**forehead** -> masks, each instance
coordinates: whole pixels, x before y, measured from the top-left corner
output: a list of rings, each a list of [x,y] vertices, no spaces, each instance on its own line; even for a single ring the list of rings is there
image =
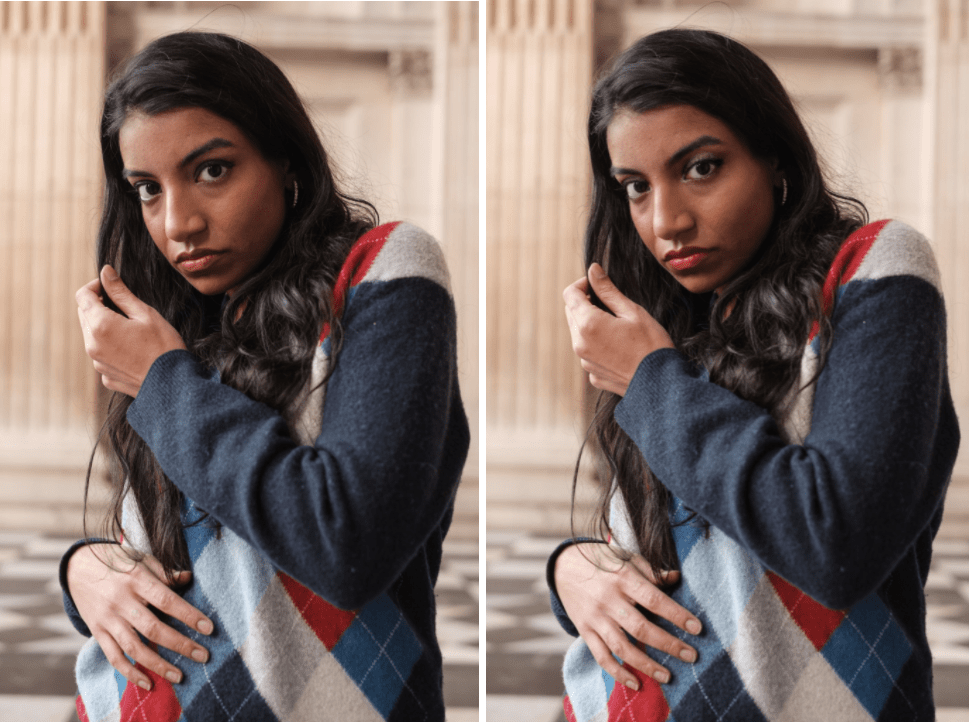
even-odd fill
[[[734,133],[720,120],[692,106],[686,105],[677,105],[658,108],[639,113],[628,109],[619,109],[607,128],[606,139],[612,162],[617,165],[622,157],[636,157],[642,159],[654,159],[664,163],[672,153],[706,135],[716,138],[728,146],[741,145]]]
[[[197,108],[181,108],[153,115],[148,115],[139,111],[131,112],[122,125],[119,134],[119,145],[124,163],[129,168],[153,163],[162,164],[179,161],[188,153],[214,138],[223,138],[244,149],[252,148],[246,136],[230,121],[205,109]]]

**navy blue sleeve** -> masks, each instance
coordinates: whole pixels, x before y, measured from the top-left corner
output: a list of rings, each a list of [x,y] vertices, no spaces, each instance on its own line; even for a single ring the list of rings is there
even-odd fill
[[[294,442],[280,413],[221,383],[186,351],[172,351],[156,360],[128,412],[128,421],[153,451],[163,470],[183,493],[263,553],[271,563],[340,608],[358,608],[387,589],[443,519],[451,506],[468,447],[469,433],[457,386],[454,305],[446,289],[422,278],[406,278],[358,286],[342,320],[344,328],[343,346],[326,389],[321,431],[313,446],[301,446]]]
[[[927,526],[942,503],[960,436],[947,382],[944,308],[941,296],[933,285],[909,275],[847,284],[833,315],[834,341],[816,387],[810,432],[802,444],[786,444],[767,411],[706,380],[676,351],[664,348],[645,357],[614,417],[639,448],[653,471],[683,502],[751,552],[763,564],[826,606],[844,609],[880,586]]]

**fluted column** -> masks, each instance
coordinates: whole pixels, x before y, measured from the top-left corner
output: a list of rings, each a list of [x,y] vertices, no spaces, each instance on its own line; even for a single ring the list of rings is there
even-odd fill
[[[62,489],[24,482],[30,479],[49,478],[84,469],[91,446],[89,430],[96,399],[97,380],[85,355],[77,320],[74,291],[94,275],[93,248],[99,205],[100,171],[97,128],[104,77],[105,10],[103,2],[0,2],[0,247],[4,261],[0,265],[0,501],[5,505],[13,498],[39,502],[46,493],[63,502]],[[70,497],[80,500],[83,472]]]
[[[582,273],[581,237],[588,201],[588,176],[584,127],[592,74],[592,3],[588,0],[494,0],[488,3],[487,61],[487,391],[489,463],[500,463],[519,453],[533,459],[563,444],[575,447],[577,421],[582,407],[582,377],[572,353],[562,307],[561,290]]]
[[[472,432],[472,444],[465,470],[465,477],[478,477],[479,385],[478,381],[479,293],[479,155],[478,128],[479,104],[479,5],[473,2],[446,2],[437,5],[435,56],[435,170],[430,175],[436,187],[433,194],[437,224],[449,265],[458,320],[459,366],[462,395]]]
[[[934,142],[930,180],[932,196],[932,223],[931,236],[937,248],[948,315],[949,364],[953,396],[961,418],[963,442],[954,475],[965,479],[968,472],[967,436],[970,425],[970,394],[967,377],[970,312],[967,295],[970,234],[967,199],[970,192],[968,185],[968,0],[930,0],[927,5],[929,18],[927,43],[929,60],[928,79],[932,95]]]
[[[493,528],[568,530],[572,471],[581,438],[584,380],[571,348],[560,292],[583,273],[581,244],[588,203],[588,167],[585,127],[591,82],[593,50],[592,0],[490,0],[486,6],[486,134],[487,412],[488,524]],[[580,487],[580,501],[589,500],[585,485]]]

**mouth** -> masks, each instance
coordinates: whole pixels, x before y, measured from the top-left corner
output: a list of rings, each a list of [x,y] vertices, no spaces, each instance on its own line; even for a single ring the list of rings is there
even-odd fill
[[[208,268],[224,252],[211,250],[200,250],[196,251],[179,254],[175,260],[175,266],[184,272],[191,273],[202,271]]]
[[[690,269],[701,263],[712,250],[689,246],[678,250],[668,252],[664,257],[664,262],[675,270],[681,271]]]

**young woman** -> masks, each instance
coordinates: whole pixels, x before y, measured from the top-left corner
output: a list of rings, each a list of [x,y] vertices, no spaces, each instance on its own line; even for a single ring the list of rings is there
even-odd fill
[[[643,38],[620,56],[594,89],[588,132],[595,190],[585,243],[588,274],[563,292],[574,350],[601,396],[591,431],[615,481],[602,500],[600,538],[568,541],[549,560],[554,609],[567,631],[581,635],[565,659],[566,711],[569,720],[929,720],[934,716],[923,588],[959,437],[947,381],[944,307],[935,263],[927,241],[901,222],[866,223],[862,204],[827,190],[810,140],[786,93],[766,64],[740,44],[715,33],[672,29]]]
[[[112,397],[102,435],[114,464],[110,543],[80,542],[65,556],[61,570],[67,610],[79,630],[94,637],[80,653],[77,668],[80,719],[199,720],[443,720],[442,661],[435,633],[434,586],[469,437],[456,378],[455,317],[444,260],[435,241],[415,227],[394,223],[375,227],[373,207],[339,193],[314,127],[290,83],[271,61],[243,42],[219,34],[183,33],[156,40],[132,60],[107,90],[100,132],[106,181],[98,248],[99,277],[77,292],[86,348]]]

